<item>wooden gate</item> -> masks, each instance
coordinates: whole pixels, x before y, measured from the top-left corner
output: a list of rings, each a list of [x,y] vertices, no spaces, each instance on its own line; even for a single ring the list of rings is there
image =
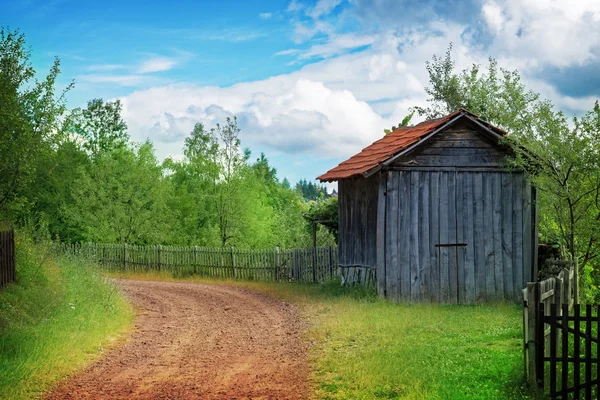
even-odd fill
[[[584,314],[579,304],[575,304],[570,314],[568,304],[557,305],[550,304],[550,316],[542,303],[538,306],[537,315],[536,338],[537,356],[536,365],[537,375],[544,378],[539,380],[541,394],[545,392],[545,380],[549,383],[548,393],[552,399],[583,399],[588,400],[597,399],[600,392],[600,353],[599,349],[600,333],[600,306],[594,308],[590,305],[586,305]],[[545,341],[546,333],[546,325],[549,326],[549,341]]]

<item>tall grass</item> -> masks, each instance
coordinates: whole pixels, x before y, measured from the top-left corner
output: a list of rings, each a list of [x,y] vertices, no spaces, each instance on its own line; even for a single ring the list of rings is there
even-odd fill
[[[315,397],[321,399],[418,399],[444,400],[493,399],[504,400],[528,398],[523,379],[522,332],[522,316],[518,306],[511,304],[500,304],[473,306],[448,306],[429,304],[416,305],[394,304],[376,297],[373,291],[362,288],[344,288],[337,282],[321,285],[275,284],[266,283],[212,280],[189,278],[198,281],[241,286],[272,294],[297,305],[310,324],[306,339],[312,344],[310,353]],[[165,274],[128,276],[145,279],[174,279]]]
[[[133,312],[113,283],[109,282],[91,267],[78,260],[66,258],[52,259],[44,248],[35,245],[29,240],[19,236],[17,240],[17,282],[0,290],[0,399],[26,399],[35,398],[57,381],[74,372],[116,340],[132,323]]]

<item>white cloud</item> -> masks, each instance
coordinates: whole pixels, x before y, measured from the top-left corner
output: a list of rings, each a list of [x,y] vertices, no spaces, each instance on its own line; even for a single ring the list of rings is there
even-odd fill
[[[286,50],[280,51],[274,54],[276,56],[282,56],[296,54],[300,52],[302,50],[293,48],[292,49],[288,49]]]
[[[333,11],[337,6],[341,4],[343,0],[318,0],[316,4],[308,13],[312,18],[318,18],[322,16],[327,15]]]
[[[260,19],[267,20],[272,18],[272,13],[268,12],[264,12],[266,13],[259,13],[259,17]]]
[[[583,64],[598,58],[600,47],[600,0],[576,0],[567,2],[552,0],[508,0],[501,2],[489,0],[481,7],[484,19],[494,34],[493,42],[489,50],[493,54],[508,54],[513,58],[527,60],[529,65],[538,66],[549,64],[560,67]]]
[[[137,69],[137,73],[147,73],[167,71],[171,69],[176,65],[177,65],[177,61],[171,58],[159,56],[160,57],[154,57],[145,61],[141,63]]]
[[[98,84],[100,83],[104,84],[108,83],[126,87],[131,86],[136,86],[148,80],[147,76],[136,74],[124,74],[120,75],[108,74],[83,74],[85,75],[80,75],[75,78],[75,81]]]
[[[299,2],[296,0],[291,0],[286,10],[289,12],[293,12],[301,10],[304,6]]]
[[[90,71],[112,71],[116,70],[127,69],[127,65],[121,64],[99,64],[97,65],[91,65],[86,68]]]
[[[314,45],[304,52],[298,57],[301,59],[306,59],[314,57],[319,57],[326,58],[344,53],[345,52],[356,48],[373,44],[377,40],[377,36],[372,35],[344,34],[342,35],[338,35],[331,38],[326,43]]]

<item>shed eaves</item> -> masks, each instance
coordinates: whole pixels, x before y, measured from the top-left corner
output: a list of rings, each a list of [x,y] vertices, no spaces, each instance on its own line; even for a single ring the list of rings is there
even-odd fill
[[[458,110],[441,118],[428,120],[411,127],[402,127],[395,130],[365,148],[360,152],[317,178],[318,180],[330,182],[348,178],[366,173],[405,149],[418,142],[428,135],[460,115],[465,115],[474,119],[499,135],[506,135],[506,132],[482,120],[474,114],[464,109],[458,109]]]

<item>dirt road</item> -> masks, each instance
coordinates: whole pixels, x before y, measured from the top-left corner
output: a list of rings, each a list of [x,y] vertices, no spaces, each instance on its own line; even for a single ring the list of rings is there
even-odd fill
[[[106,354],[103,358],[72,378],[64,382],[48,395],[48,400],[63,399],[303,399],[307,397],[307,384],[308,372],[305,347],[301,338],[302,323],[291,306],[276,299],[241,289],[216,285],[147,281],[122,281],[123,290],[137,308],[136,329],[124,344]]]

